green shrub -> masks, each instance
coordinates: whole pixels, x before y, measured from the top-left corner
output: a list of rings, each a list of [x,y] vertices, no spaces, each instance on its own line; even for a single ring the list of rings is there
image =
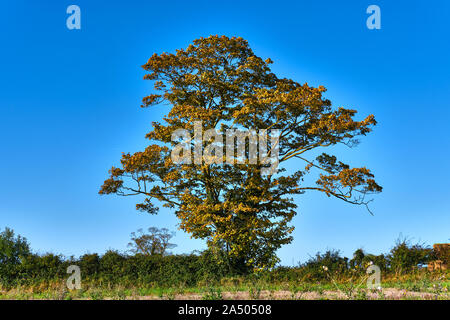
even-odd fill
[[[347,273],[348,269],[348,258],[340,256],[340,251],[336,250],[328,250],[322,254],[318,252],[315,257],[313,257],[305,263],[306,264],[301,265],[302,269],[302,273],[307,273],[309,276],[309,280],[316,280],[327,279],[327,273],[337,276],[341,276]]]
[[[408,239],[404,238],[405,239],[398,239],[395,246],[391,250],[388,258],[391,270],[397,274],[403,274],[411,271],[415,268],[419,267],[427,263],[432,257],[433,253],[432,249],[422,244],[411,244]]]
[[[389,261],[387,257],[383,254],[379,255],[370,254],[366,253],[363,249],[357,249],[354,253],[352,258],[349,262],[349,268],[356,270],[361,272],[359,273],[365,273],[367,267],[371,264],[377,265],[380,269],[380,270],[384,272],[388,271],[389,265]]]
[[[0,265],[5,266],[16,265],[20,263],[22,258],[29,256],[31,253],[30,247],[26,239],[19,235],[15,236],[15,234],[13,230],[9,228],[5,228],[5,230],[0,233]]]
[[[98,274],[100,270],[100,259],[98,254],[94,253],[95,254],[85,254],[81,256],[78,262],[74,263],[79,266],[83,275],[88,276],[95,278]]]

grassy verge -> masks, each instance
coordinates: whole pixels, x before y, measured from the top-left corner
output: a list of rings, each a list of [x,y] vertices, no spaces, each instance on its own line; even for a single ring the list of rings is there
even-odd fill
[[[219,283],[207,283],[193,287],[188,287],[183,285],[167,287],[151,285],[113,285],[109,283],[100,283],[93,281],[83,281],[81,290],[68,290],[63,279],[50,282],[44,282],[34,285],[9,288],[0,288],[0,299],[45,299],[60,300],[87,299],[91,300],[110,299],[200,299],[208,300],[229,299],[446,299],[450,299],[450,272],[433,274],[426,272],[421,272],[402,276],[387,275],[381,282],[381,289],[371,290],[367,289],[365,276],[356,276],[351,278],[333,279],[318,282],[284,281],[272,281],[234,277],[222,279]]]

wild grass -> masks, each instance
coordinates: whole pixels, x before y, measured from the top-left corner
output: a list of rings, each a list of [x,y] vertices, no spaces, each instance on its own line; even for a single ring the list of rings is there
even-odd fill
[[[413,273],[400,276],[386,275],[381,282],[382,290],[370,290],[366,288],[365,282],[366,276],[347,278],[343,277],[313,282],[308,282],[296,280],[282,281],[268,281],[264,279],[256,280],[245,276],[224,278],[217,282],[202,286],[160,286],[153,284],[146,286],[130,285],[126,286],[109,283],[104,283],[100,286],[97,281],[83,281],[81,290],[67,290],[64,281],[43,282],[35,285],[0,288],[0,299],[19,299],[29,300],[33,299],[66,300],[93,300],[112,299],[116,300],[133,299],[160,299],[169,300],[190,298],[208,300],[218,300],[236,297],[256,300],[261,299],[349,299],[356,300],[379,299],[450,299],[450,272],[431,273],[425,270],[419,270]]]

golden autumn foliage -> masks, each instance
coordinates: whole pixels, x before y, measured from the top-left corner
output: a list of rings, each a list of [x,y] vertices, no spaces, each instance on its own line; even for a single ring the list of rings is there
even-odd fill
[[[121,168],[112,168],[100,191],[101,194],[142,195],[146,198],[136,208],[154,214],[158,209],[153,200],[161,202],[165,207],[173,208],[180,221],[180,228],[197,238],[206,239],[210,248],[223,253],[230,267],[241,271],[270,268],[277,262],[275,251],[292,240],[291,233],[293,229],[289,224],[296,212],[292,196],[313,189],[353,204],[367,205],[366,195],[382,191],[368,168],[353,168],[337,160],[335,156],[324,153],[315,158],[309,158],[310,151],[342,144],[352,147],[357,142],[356,138],[368,134],[376,123],[374,116],[370,115],[360,121],[355,120],[356,110],[332,107],[331,102],[322,96],[326,90],[323,86],[314,87],[276,76],[269,67],[272,62],[256,56],[243,38],[220,36],[196,39],[187,49],[179,49],[174,53],[154,54],[143,67],[147,72],[144,79],[154,81],[154,92],[143,99],[142,108],[164,103],[169,109],[163,123],[153,123],[153,128],[146,136],[152,143],[143,152],[122,155]],[[182,128],[193,132],[194,121],[202,120],[203,130],[214,128],[223,133],[230,128],[280,129],[279,152],[280,169],[273,175],[261,175],[262,164],[177,164],[172,161],[170,151],[175,144],[171,139],[172,131]],[[316,184],[311,186],[302,185],[304,176],[315,172],[318,176]],[[287,173],[282,164],[290,159],[296,163],[297,172]]]

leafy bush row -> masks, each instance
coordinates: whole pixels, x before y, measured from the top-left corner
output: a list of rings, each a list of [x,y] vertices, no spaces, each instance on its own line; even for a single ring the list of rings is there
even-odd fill
[[[168,287],[173,286],[196,286],[220,281],[237,275],[231,274],[225,262],[221,261],[217,255],[207,250],[202,252],[183,255],[152,255],[136,254],[130,255],[111,250],[102,255],[94,254],[86,254],[78,258],[66,258],[60,255],[50,254],[39,255],[32,253],[29,245],[25,239],[19,236],[15,236],[11,229],[5,229],[0,235],[0,284],[4,287],[23,285],[31,285],[47,282],[59,281],[68,277],[67,271],[68,265],[76,265],[80,267],[83,281],[88,281],[100,284],[110,284],[152,286]],[[356,250],[352,259],[341,256],[339,251],[330,250],[322,254],[318,253],[306,262],[296,267],[287,267],[279,266],[270,271],[262,274],[244,276],[262,278],[273,282],[290,281],[318,281],[326,279],[328,273],[343,277],[351,276],[356,273],[363,273],[369,264],[376,264],[384,273],[402,274],[410,272],[436,258],[433,249],[420,244],[412,244],[404,238],[398,241],[389,253],[385,255],[377,255],[369,254],[360,249]]]
[[[80,267],[83,281],[85,279],[99,283],[118,284],[126,283],[137,285],[173,286],[177,285],[194,286],[203,281],[217,281],[226,276],[226,269],[220,266],[208,252],[199,254],[160,256],[149,256],[138,254],[131,256],[125,255],[115,251],[108,251],[104,255],[92,254],[86,254],[77,259],[65,259],[61,256],[52,254],[38,255],[32,254],[22,258],[20,263],[6,265],[2,264],[0,268],[0,281],[3,286],[29,285],[44,282],[50,282],[69,277],[66,272],[69,265],[76,265]]]

